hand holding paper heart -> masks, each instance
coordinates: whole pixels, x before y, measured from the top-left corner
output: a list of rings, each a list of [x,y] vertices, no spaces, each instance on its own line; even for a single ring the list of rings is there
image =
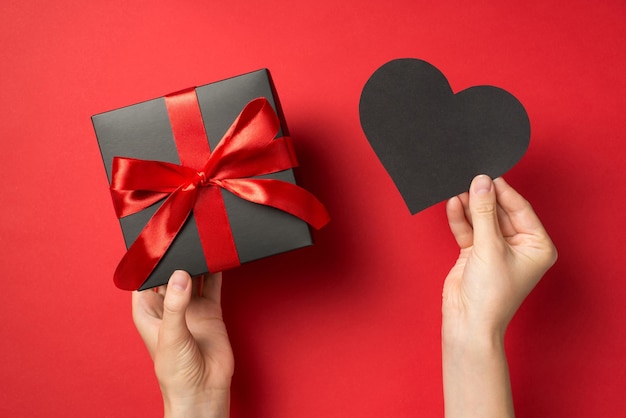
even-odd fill
[[[395,183],[412,214],[467,190],[472,178],[478,174],[487,174],[494,178],[502,175],[516,164],[524,154],[529,144],[530,124],[525,110],[519,101],[508,92],[494,86],[475,86],[454,94],[445,76],[431,64],[417,59],[397,59],[383,65],[369,79],[363,89],[360,101],[360,118],[362,127],[369,142]]]

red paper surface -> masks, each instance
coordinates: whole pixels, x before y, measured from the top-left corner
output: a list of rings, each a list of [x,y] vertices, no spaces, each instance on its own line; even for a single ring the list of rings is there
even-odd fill
[[[225,274],[224,311],[237,359],[232,395],[232,417],[380,417],[443,416],[439,338],[441,284],[457,253],[441,203],[412,217],[361,131],[358,115],[359,94],[368,76],[383,63],[402,56],[428,60],[444,72],[455,91],[481,84],[497,85],[517,96],[529,113],[532,135],[528,152],[506,178],[532,202],[559,249],[560,259],[525,303],[510,327],[507,343],[516,406],[519,417],[574,417],[621,416],[624,405],[626,268],[622,262],[625,201],[623,159],[626,152],[626,60],[624,56],[626,7],[622,1],[514,2],[397,1],[225,2],[5,1],[0,8],[0,117],[2,200],[0,211],[0,264],[3,278],[0,291],[0,416],[59,417],[157,416],[163,413],[151,362],[130,318],[130,294],[116,290],[110,277],[124,249],[90,119],[90,115],[267,66],[272,72],[301,163],[300,182],[326,203],[334,221],[315,235],[317,245],[250,264]]]

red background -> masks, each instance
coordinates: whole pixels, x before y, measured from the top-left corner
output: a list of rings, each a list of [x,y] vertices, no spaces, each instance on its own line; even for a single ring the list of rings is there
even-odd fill
[[[512,92],[527,108],[533,129],[529,152],[506,178],[533,203],[560,251],[560,259],[521,308],[508,333],[507,342],[516,407],[520,417],[594,417],[623,415],[626,277],[624,262],[624,183],[626,60],[624,56],[626,7],[622,0],[552,2],[546,1],[376,1],[347,2],[324,0],[308,3],[281,1],[57,1],[4,0],[0,8],[0,179],[2,186],[0,217],[0,415],[38,417],[106,417],[159,416],[163,411],[150,359],[130,319],[130,294],[114,289],[111,274],[124,249],[89,116],[93,114],[263,67],[271,69],[301,162],[300,182],[325,202],[333,217],[332,223],[316,235],[316,246],[256,262],[225,274],[224,311],[236,356],[236,372],[233,384],[233,417],[434,417],[443,415],[440,348],[440,294],[443,280],[457,253],[440,204],[412,217],[363,135],[358,120],[359,93],[370,74],[385,61],[400,57],[418,57],[433,63],[445,73],[455,91],[474,85],[493,84]]]

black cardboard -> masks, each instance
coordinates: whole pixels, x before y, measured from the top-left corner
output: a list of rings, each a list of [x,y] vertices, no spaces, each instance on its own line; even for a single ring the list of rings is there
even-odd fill
[[[366,83],[361,94],[359,109],[362,128],[369,142],[394,182],[412,214],[466,191],[473,177],[478,174],[487,174],[494,178],[503,175],[519,161],[528,148],[530,137],[530,123],[524,107],[514,96],[500,88],[492,86],[475,86],[454,94],[444,74],[426,61],[406,58],[388,62],[375,71]]]
[[[111,165],[114,156],[163,161],[180,164],[164,99],[159,98],[93,116],[92,120],[100,148],[109,182],[111,181]],[[310,230],[305,222],[291,215],[276,209],[243,200],[222,189],[224,201],[236,247],[241,263],[247,262],[312,244]],[[289,135],[268,69],[257,71],[198,87],[196,91],[210,147],[214,148],[241,111],[250,100],[264,96],[277,112],[281,123],[281,131],[276,136]],[[193,212],[167,252],[140,290],[165,284],[174,270],[183,269],[194,275],[206,273],[208,269],[201,246]],[[138,213],[119,219],[127,248],[131,245],[160,205],[162,201]],[[295,183],[293,169],[261,177]]]

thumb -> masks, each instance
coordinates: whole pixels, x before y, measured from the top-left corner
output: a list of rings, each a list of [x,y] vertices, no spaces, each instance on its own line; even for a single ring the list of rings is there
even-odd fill
[[[489,176],[485,175],[478,175],[473,180],[470,186],[470,196],[469,203],[474,233],[474,245],[480,247],[490,243],[496,242],[501,236],[497,213],[497,205],[495,189],[493,182]]]
[[[167,346],[174,345],[184,342],[189,336],[189,332],[186,322],[186,310],[190,302],[192,290],[191,279],[188,273],[178,270],[173,273],[169,280],[163,304],[163,314],[160,332],[159,340]]]

